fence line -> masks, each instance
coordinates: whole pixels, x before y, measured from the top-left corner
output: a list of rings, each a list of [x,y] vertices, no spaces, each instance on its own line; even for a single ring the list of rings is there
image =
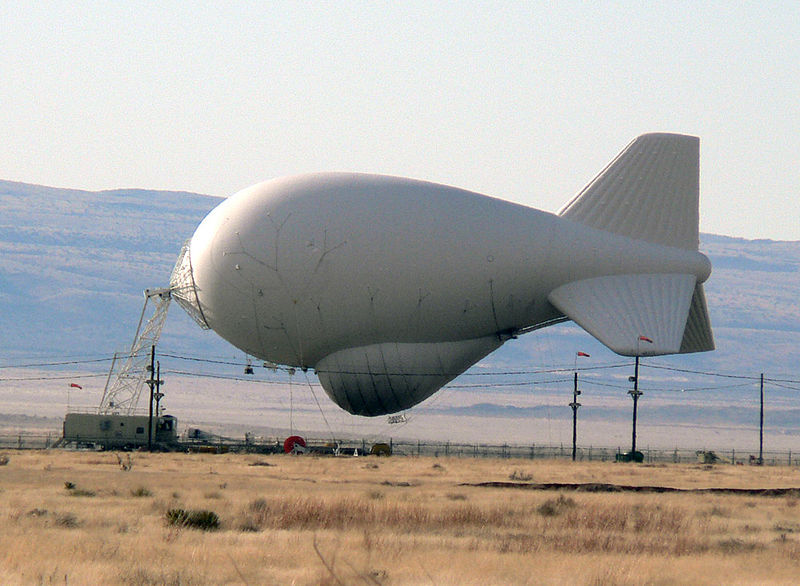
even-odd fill
[[[41,433],[20,432],[18,433],[6,433],[0,434],[0,448],[7,449],[46,449],[51,447],[58,441],[61,436],[61,432]]]
[[[538,444],[464,444],[445,442],[423,442],[393,442],[393,453],[400,455],[444,457],[474,457],[532,459],[571,459],[571,446]],[[642,451],[645,463],[698,463],[758,464],[758,453],[751,450],[698,450],[686,448],[660,449],[647,448]],[[577,446],[576,461],[616,461],[619,454],[624,453],[627,449],[620,447]],[[763,456],[763,465],[775,465],[800,466],[800,454],[788,451],[764,451]]]
[[[390,441],[392,453],[399,456],[518,459],[571,459],[571,446],[538,444],[477,444],[424,441]],[[683,463],[758,464],[758,454],[752,450],[697,450],[685,448],[663,449],[645,448],[642,452],[645,463]],[[205,441],[180,442],[177,449],[186,449],[202,446],[222,448],[226,451],[235,451],[261,453],[281,451],[283,442],[281,438],[246,438],[242,440],[216,437]],[[0,449],[51,449],[61,437],[61,432],[36,433],[29,432],[0,433]],[[615,461],[624,448],[616,447],[578,446],[576,456],[577,461]],[[764,451],[762,464],[772,466],[800,466],[800,454],[789,451]],[[369,454],[374,443],[363,440],[341,440],[339,445],[351,454],[356,449],[361,454]],[[312,448],[330,447],[330,440],[320,440],[308,439],[308,445]]]

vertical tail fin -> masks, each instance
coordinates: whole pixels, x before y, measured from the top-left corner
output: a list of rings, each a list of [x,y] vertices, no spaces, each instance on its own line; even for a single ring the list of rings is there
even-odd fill
[[[699,141],[697,137],[676,134],[654,133],[640,136],[630,143],[608,166],[559,212],[561,216],[592,227],[654,243],[697,251],[699,242]]]

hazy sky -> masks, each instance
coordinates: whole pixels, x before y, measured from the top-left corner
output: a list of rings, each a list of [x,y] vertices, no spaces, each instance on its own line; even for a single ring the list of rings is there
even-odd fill
[[[319,170],[349,170],[403,175],[446,183],[555,212],[635,136],[648,131],[673,131],[701,136],[701,231],[752,238],[800,239],[800,2],[391,2],[216,2],[69,2],[0,2],[0,179],[95,190],[124,187],[171,189],[226,195],[270,177]]]

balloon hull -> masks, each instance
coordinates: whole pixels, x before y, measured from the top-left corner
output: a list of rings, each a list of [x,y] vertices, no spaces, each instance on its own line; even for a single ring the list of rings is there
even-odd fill
[[[403,178],[360,174],[324,173],[276,179],[243,190],[216,207],[197,228],[175,280],[192,285],[175,296],[199,321],[248,354],[280,364],[317,369],[323,387],[337,404],[354,414],[375,415],[398,411],[415,405],[515,334],[572,317],[586,327],[613,292],[626,289],[634,299],[650,284],[647,278],[630,279],[632,275],[680,275],[679,285],[665,287],[676,299],[669,315],[685,320],[650,353],[677,352],[693,292],[710,274],[709,261],[699,252],[645,241],[538,210],[456,188]],[[634,335],[624,327],[602,339],[609,327],[602,321],[586,328],[618,353],[641,353],[628,339]],[[590,297],[595,305],[585,312],[581,304]],[[656,307],[652,322],[657,325],[662,316]]]

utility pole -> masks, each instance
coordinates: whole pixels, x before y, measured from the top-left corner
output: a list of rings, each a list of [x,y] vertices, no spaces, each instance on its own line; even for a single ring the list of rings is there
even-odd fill
[[[632,396],[633,402],[632,435],[632,440],[631,457],[635,459],[636,445],[636,432],[638,399],[643,393],[638,390],[639,357],[638,353],[635,358],[635,371],[634,376],[629,378],[629,381],[634,383],[634,388],[627,392]]]
[[[577,400],[578,395],[580,395],[580,391],[578,389],[578,374],[576,370],[574,374],[573,400],[569,405],[573,411],[573,426],[572,449],[572,461],[576,461],[577,428],[577,410],[581,405]]]
[[[146,380],[146,384],[148,384],[150,390],[149,405],[148,434],[148,451],[152,451],[152,434],[153,412],[153,406],[155,382],[154,376],[155,372],[155,345],[151,345],[150,363],[147,369],[150,375],[148,380]]]
[[[156,418],[160,417],[160,401],[164,395],[160,390],[161,385],[165,382],[160,378],[160,361],[156,361],[156,371],[155,392],[154,396],[155,400],[155,414]]]
[[[758,464],[763,466],[763,437],[764,415],[764,375],[765,374],[761,373],[760,378],[760,417],[759,440],[759,453]]]

